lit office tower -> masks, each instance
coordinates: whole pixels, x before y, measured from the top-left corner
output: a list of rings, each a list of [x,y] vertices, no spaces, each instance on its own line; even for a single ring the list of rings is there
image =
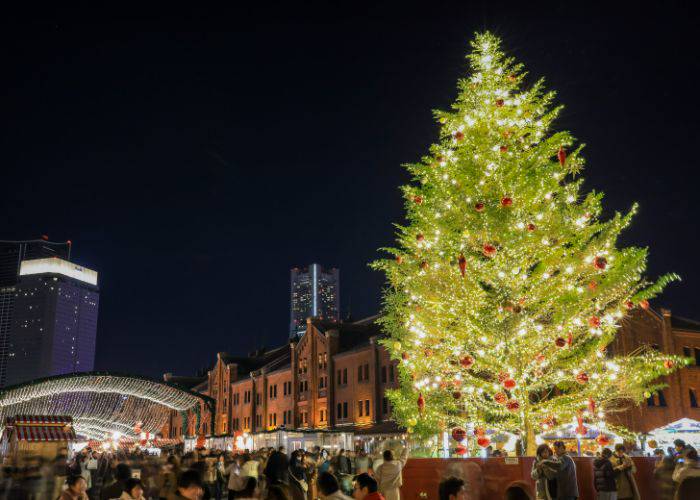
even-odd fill
[[[5,385],[6,372],[8,355],[8,342],[16,293],[16,286],[19,280],[21,261],[54,257],[69,260],[71,246],[70,242],[50,242],[46,236],[41,239],[21,241],[0,241],[0,388]]]
[[[7,348],[6,385],[12,385],[34,379],[61,374],[93,370],[99,297],[96,272],[59,258],[22,260],[17,285]]]
[[[290,337],[298,336],[306,330],[306,321],[308,317],[318,317],[337,321],[339,317],[339,270],[334,268],[327,270],[323,269],[319,264],[312,264],[307,268],[303,269],[295,268],[291,269],[291,304]]]

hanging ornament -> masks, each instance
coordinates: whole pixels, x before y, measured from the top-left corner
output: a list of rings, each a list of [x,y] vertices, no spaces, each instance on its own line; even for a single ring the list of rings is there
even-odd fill
[[[421,270],[427,270],[429,266],[427,262],[426,261],[422,261],[419,266]]]
[[[642,309],[647,310],[649,309],[649,304],[648,300],[644,299],[639,302],[639,305]]]
[[[507,397],[504,393],[500,392],[499,392],[494,395],[494,401],[495,401],[499,404],[505,404],[507,401]]]
[[[460,363],[463,368],[468,369],[474,364],[474,358],[471,356],[467,355],[460,359]]]
[[[423,197],[419,195],[418,195],[414,197],[414,202],[419,205],[423,203]]]
[[[420,414],[422,414],[425,406],[425,400],[423,396],[422,395],[422,391],[419,395],[417,402],[418,409]]]
[[[453,439],[458,442],[460,441],[464,441],[464,438],[468,437],[467,436],[467,431],[466,431],[460,427],[455,427],[452,431],[452,439]]]
[[[596,316],[593,316],[589,318],[589,325],[594,328],[598,328],[600,326],[601,322],[600,318]]]
[[[424,355],[427,357],[432,357],[433,353],[432,349],[428,348],[424,349]]]
[[[562,337],[558,337],[555,341],[555,345],[559,348],[563,348],[567,345],[567,341]]]
[[[564,166],[566,161],[566,153],[562,146],[560,147],[558,151],[557,156],[559,162],[561,166]]]
[[[594,414],[596,409],[596,405],[595,401],[591,398],[589,398],[588,401],[588,411],[592,414]]]
[[[486,431],[484,428],[480,427],[475,427],[473,431],[474,435],[478,437],[482,437],[485,436],[486,432]]]
[[[407,361],[409,358],[409,354],[407,352],[403,352],[401,355],[402,360]]]
[[[557,422],[556,418],[552,416],[548,416],[542,421],[541,425],[545,430],[554,428],[557,424]]]
[[[500,371],[497,376],[498,382],[502,384],[504,381],[510,378],[511,378],[510,373],[506,371]]]
[[[513,399],[514,400],[509,400],[506,405],[506,409],[511,412],[515,412],[519,410],[520,406],[518,401]]]
[[[480,202],[477,202],[474,207],[477,212],[483,212],[485,208],[485,207],[484,203]]]
[[[600,446],[604,447],[608,446],[613,443],[611,437],[605,434],[601,433],[596,437],[596,441]]]
[[[466,454],[468,450],[467,447],[461,444],[457,446],[455,450],[455,453],[461,456]]]
[[[573,336],[572,332],[568,332],[567,339],[567,346],[571,346],[573,342]]]
[[[513,201],[512,198],[508,197],[503,197],[501,200],[501,206],[504,207],[510,207],[513,205]]]
[[[643,394],[644,397],[648,399],[649,397],[650,399],[652,395],[651,392],[647,391],[646,390]]]
[[[418,423],[416,418],[412,417],[410,418],[409,418],[407,422],[410,427],[415,427],[417,424]]]
[[[501,147],[500,145],[499,151],[502,153],[504,153],[508,151],[508,147],[504,145],[502,145]]]
[[[489,438],[485,436],[480,436],[482,437],[478,437],[477,442],[478,446],[485,448],[489,446],[490,444],[490,440]]]
[[[672,369],[673,368],[675,364],[673,360],[665,360],[663,363],[664,368],[668,369]]]
[[[589,381],[589,377],[586,372],[581,371],[577,374],[575,378],[578,383],[582,385],[587,383]]]
[[[497,99],[495,102],[496,106],[499,107],[503,107],[504,104],[504,100],[502,99]]]
[[[590,291],[594,291],[596,290],[598,286],[597,282],[593,280],[589,282],[588,287]]]
[[[396,341],[393,343],[393,347],[395,351],[400,351],[402,346],[400,342]]]
[[[421,233],[420,233],[416,235],[416,239],[419,243],[424,241],[425,239],[424,235]]]
[[[484,255],[488,257],[493,257],[497,252],[497,251],[496,247],[490,244],[484,244],[482,250]]]
[[[527,229],[527,231],[531,232],[535,231],[536,227],[534,223],[528,223],[526,227]]]
[[[443,116],[439,118],[439,123],[444,124],[447,122],[447,118]]]
[[[462,277],[465,277],[466,271],[466,266],[467,262],[465,256],[461,254],[458,259],[458,263],[460,271]]]
[[[508,130],[503,131],[502,135],[505,139],[509,139],[512,135],[512,131],[507,129]]]
[[[515,380],[509,378],[509,379],[504,380],[502,384],[505,389],[510,390],[514,389],[515,388],[517,384]]]
[[[403,257],[399,255],[400,256],[396,256],[396,263],[398,264],[402,264],[403,260]]]
[[[511,73],[508,77],[508,80],[512,82],[515,82],[516,80],[516,75],[512,74]]]
[[[607,266],[607,262],[606,258],[601,256],[598,256],[594,258],[593,263],[595,268],[600,270],[604,270]]]
[[[634,303],[631,301],[626,301],[625,304],[626,308],[629,310],[633,309],[634,307]]]
[[[462,396],[461,392],[459,391],[454,391],[452,394],[453,398],[457,400],[459,400]]]
[[[458,131],[454,133],[454,138],[457,142],[461,142],[464,138],[465,137],[463,132],[459,131]]]
[[[541,353],[539,353],[535,356],[535,360],[539,363],[543,363],[546,359],[545,355]]]

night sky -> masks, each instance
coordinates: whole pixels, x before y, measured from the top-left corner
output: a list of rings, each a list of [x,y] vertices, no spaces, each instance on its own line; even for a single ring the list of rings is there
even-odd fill
[[[244,353],[257,346],[286,341],[289,317],[289,268],[315,262],[341,268],[343,313],[358,318],[378,312],[383,276],[366,267],[393,238],[392,223],[402,220],[403,206],[397,186],[408,179],[401,164],[418,160],[438,134],[431,109],[448,107],[456,95],[456,80],[465,75],[468,41],[476,30],[490,29],[504,38],[505,48],[524,63],[532,76],[544,76],[566,108],[558,124],[587,144],[586,187],[606,192],[606,210],[625,210],[637,199],[642,207],[623,243],[651,247],[650,276],[674,270],[684,277],[652,305],[670,307],[676,314],[699,319],[698,209],[698,17],[683,8],[664,5],[657,10],[601,10],[590,6],[546,7],[523,1],[510,8],[504,2],[423,2],[414,8],[407,2],[363,7],[356,3],[288,8],[268,3],[268,10],[243,9],[179,12],[55,11],[8,13],[4,17],[1,92],[0,239],[34,238],[46,233],[53,240],[73,240],[73,260],[100,272],[101,295],[96,368],[158,376],[167,371],[186,375],[213,363],[217,351]]]

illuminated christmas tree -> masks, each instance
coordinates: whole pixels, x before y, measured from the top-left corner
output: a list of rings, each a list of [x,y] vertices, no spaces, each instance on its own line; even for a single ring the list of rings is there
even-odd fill
[[[645,393],[659,388],[658,378],[682,366],[687,360],[648,349],[623,356],[613,356],[606,350],[626,316],[635,308],[649,308],[648,301],[677,276],[668,274],[652,284],[644,279],[647,251],[639,248],[615,248],[618,235],[629,223],[636,209],[601,221],[601,193],[582,194],[579,174],[584,162],[571,134],[551,131],[561,107],[552,107],[554,93],[545,91],[542,80],[527,88],[522,66],[503,54],[498,38],[488,33],[477,35],[469,59],[472,73],[459,83],[459,95],[451,111],[435,113],[441,126],[440,139],[420,163],[407,165],[414,182],[404,187],[408,225],[398,227],[398,248],[387,249],[396,258],[375,263],[388,277],[383,324],[390,337],[384,343],[400,364],[401,388],[390,394],[395,418],[419,437],[451,429],[458,439],[464,437],[464,428],[473,424],[481,446],[489,445],[485,430],[516,432],[526,444],[528,454],[534,454],[535,434],[577,420],[580,433],[587,425],[608,432],[607,416],[645,398]]]

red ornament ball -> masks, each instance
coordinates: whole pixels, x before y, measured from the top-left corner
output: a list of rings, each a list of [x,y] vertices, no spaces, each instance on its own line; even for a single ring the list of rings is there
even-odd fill
[[[452,431],[452,438],[456,441],[463,441],[467,436],[467,431],[466,431],[460,427],[455,427]]]
[[[506,389],[511,390],[515,388],[516,386],[517,385],[515,380],[511,379],[506,379],[503,383],[503,387]]]
[[[502,145],[501,147],[500,145],[499,151],[502,153],[504,153],[508,151],[508,147],[504,145]]]
[[[503,107],[504,104],[504,100],[502,99],[497,99],[495,102],[496,106],[499,107]]]
[[[423,197],[419,195],[418,195],[414,197],[414,202],[417,204],[422,204],[423,202]]]
[[[460,363],[463,368],[469,369],[474,363],[474,358],[471,356],[467,355],[460,359]]]
[[[421,233],[420,233],[416,235],[416,240],[419,242],[423,242],[425,239],[424,235]]]
[[[555,345],[560,348],[564,348],[567,344],[567,340],[562,337],[558,337],[555,341]]]
[[[493,257],[497,252],[497,251],[496,247],[490,244],[484,244],[482,250],[484,255],[488,257]]]
[[[503,197],[501,200],[501,205],[504,207],[509,207],[513,205],[513,202],[512,198],[508,197]]]
[[[485,207],[484,203],[480,202],[477,202],[474,207],[477,212],[483,212],[485,208]]]
[[[528,231],[533,232],[531,231],[535,231],[536,227],[535,224],[531,223],[528,223],[526,227]]]
[[[401,355],[402,360],[406,361],[407,360],[409,359],[409,354],[407,352],[403,352]]]
[[[495,401],[499,404],[505,404],[507,401],[507,397],[504,393],[500,392],[499,392],[494,395],[494,401]]]
[[[497,377],[499,383],[503,383],[506,380],[510,378],[511,378],[510,373],[505,371],[500,371]]]
[[[489,446],[490,444],[490,440],[488,437],[484,436],[477,438],[477,443],[479,447],[485,448]]]
[[[463,445],[458,445],[455,450],[455,453],[461,456],[466,454],[468,450],[467,451],[467,447]]]
[[[604,270],[605,269],[607,265],[607,260],[604,258],[606,257],[598,256],[596,258],[595,256],[593,263],[595,268],[600,270]]]
[[[598,286],[597,282],[593,280],[594,281],[590,281],[588,285],[589,290],[594,291],[596,290]]]
[[[586,384],[589,380],[589,376],[584,372],[579,372],[576,376],[576,381],[580,384]]]
[[[486,432],[485,428],[477,427],[473,430],[474,435],[478,437],[482,437],[485,436]]]
[[[649,304],[648,300],[644,299],[639,302],[639,305],[642,309],[647,310],[649,309]]]
[[[453,398],[457,400],[461,398],[462,396],[461,392],[457,391],[456,391],[452,393]]]
[[[675,364],[673,360],[665,360],[663,363],[664,368],[669,369],[673,368]]]
[[[535,356],[535,360],[539,363],[543,363],[546,359],[545,355],[541,353],[540,353]]]
[[[608,446],[612,443],[612,439],[607,435],[601,433],[596,437],[596,441],[600,446],[604,447]]]
[[[396,260],[397,264],[402,264],[403,260],[403,257],[399,255],[400,256],[396,256]]]
[[[625,304],[626,308],[630,310],[634,308],[634,303],[631,301],[626,301]]]
[[[596,328],[600,326],[601,322],[600,318],[596,316],[591,316],[593,317],[589,318],[589,325],[594,328]]]
[[[515,412],[519,410],[520,406],[518,401],[516,400],[509,400],[506,405],[506,409],[511,412]]]
[[[454,139],[459,142],[461,142],[464,138],[464,133],[460,131],[458,131],[454,133]]]
[[[429,267],[427,262],[426,261],[422,261],[419,266],[421,270],[427,270],[428,268]]]

